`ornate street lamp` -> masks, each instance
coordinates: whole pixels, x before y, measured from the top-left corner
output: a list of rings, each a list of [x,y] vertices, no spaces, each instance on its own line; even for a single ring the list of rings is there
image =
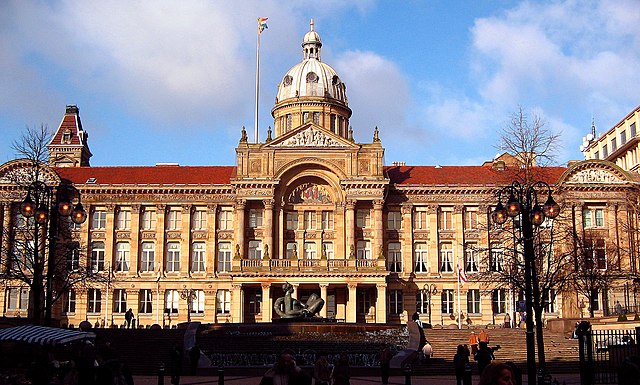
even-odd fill
[[[27,218],[34,218],[35,222],[34,251],[34,273],[33,277],[34,287],[34,315],[37,311],[36,320],[40,318],[39,300],[44,267],[40,258],[38,245],[40,237],[40,225],[47,228],[48,249],[47,272],[46,279],[45,322],[48,326],[51,322],[52,316],[53,288],[53,276],[55,268],[55,247],[58,236],[60,215],[79,225],[87,219],[87,214],[82,205],[80,192],[72,185],[63,183],[54,188],[40,181],[34,181],[29,185],[27,195],[20,207],[21,214]]]
[[[501,188],[498,193],[498,203],[491,215],[493,222],[502,225],[510,218],[521,216],[520,227],[523,235],[522,239],[524,250],[524,258],[526,317],[527,375],[529,385],[536,385],[535,343],[533,315],[533,297],[532,274],[534,274],[535,262],[534,244],[533,240],[534,234],[533,227],[541,225],[546,218],[553,219],[557,217],[560,210],[559,206],[553,199],[550,186],[545,182],[539,181],[529,185],[524,185],[514,180],[511,185]],[[541,208],[538,199],[539,190],[546,190],[548,198]],[[502,203],[502,193],[508,194],[505,208]]]
[[[432,304],[431,300],[433,295],[437,294],[437,287],[435,284],[431,284],[425,283],[422,290],[423,291],[423,295],[426,295],[426,297],[428,305],[429,320],[429,324],[432,325]]]
[[[191,323],[191,314],[193,306],[193,302],[197,297],[197,291],[193,289],[189,288],[186,288],[186,285],[183,285],[184,290],[180,291],[180,295],[181,299],[185,300],[186,298],[187,302],[187,321]]]

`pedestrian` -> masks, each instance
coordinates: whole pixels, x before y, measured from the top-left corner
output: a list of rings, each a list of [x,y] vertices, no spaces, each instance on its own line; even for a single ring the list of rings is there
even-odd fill
[[[487,343],[481,342],[479,344],[479,348],[478,352],[475,357],[478,364],[478,371],[481,376],[484,370],[495,358],[493,353],[493,349],[489,347]]]
[[[297,365],[293,352],[289,350],[285,350],[280,353],[276,362],[273,367],[268,370],[263,376],[260,382],[260,385],[276,385],[280,384],[297,385],[311,385],[313,379]]]
[[[314,365],[313,377],[315,381],[315,385],[329,385],[331,378],[331,372],[332,368],[329,362],[328,358],[328,354],[325,352],[321,352],[318,357]]]
[[[194,345],[190,350],[189,352],[190,370],[190,374],[192,375],[196,375],[197,369],[201,354],[201,351],[198,345]]]
[[[133,311],[130,307],[125,313],[125,317],[127,328],[131,328],[132,321],[134,317]]]
[[[339,357],[338,361],[334,367],[332,375],[333,385],[350,385],[350,368],[348,354],[344,352],[342,352]]]
[[[486,367],[479,380],[478,385],[515,385],[513,375],[511,368],[507,365],[503,363],[492,363]]]
[[[475,357],[478,351],[478,337],[473,330],[471,333],[469,337],[469,345],[471,349],[471,354]]]
[[[464,381],[466,366],[469,362],[469,351],[461,344],[457,346],[456,354],[455,354],[453,359],[454,367],[456,378],[456,385],[463,385]]]
[[[622,306],[619,301],[616,301],[615,310],[616,315],[621,316],[623,315],[623,310]]]
[[[381,374],[382,384],[388,384],[389,379],[390,375],[390,364],[392,357],[393,359],[393,354],[389,346],[384,346],[379,355]]]
[[[509,313],[505,313],[504,322],[504,328],[511,328],[511,318]]]
[[[412,317],[413,322],[414,321],[418,328],[419,336],[419,342],[418,347],[416,350],[419,352],[421,352],[426,343],[426,336],[424,330],[422,321],[420,320],[420,316],[418,312],[415,312]]]
[[[182,368],[183,354],[182,348],[176,344],[172,349],[170,355],[170,361],[171,365],[170,366],[171,384],[175,385],[179,385],[181,372]]]
[[[478,337],[479,344],[480,343],[485,343],[488,345],[490,341],[489,335],[486,329],[482,329]]]

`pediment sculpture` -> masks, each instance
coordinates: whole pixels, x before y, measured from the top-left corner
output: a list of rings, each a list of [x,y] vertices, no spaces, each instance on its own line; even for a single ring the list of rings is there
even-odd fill
[[[310,127],[300,131],[279,143],[273,145],[275,147],[347,147],[349,146],[327,135],[319,129]]]

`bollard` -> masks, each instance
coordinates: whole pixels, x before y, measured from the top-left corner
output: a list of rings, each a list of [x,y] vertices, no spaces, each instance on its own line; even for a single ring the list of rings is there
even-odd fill
[[[405,381],[405,385],[410,385],[412,384],[411,379],[412,373],[412,369],[411,365],[406,365],[404,368]]]
[[[218,369],[218,385],[224,385],[224,371],[221,367],[219,368]]]
[[[164,375],[165,369],[164,364],[162,361],[159,365],[158,374],[158,380],[157,385],[164,385]]]

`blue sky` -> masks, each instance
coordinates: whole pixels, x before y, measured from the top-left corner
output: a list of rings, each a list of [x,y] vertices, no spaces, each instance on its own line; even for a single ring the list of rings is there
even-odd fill
[[[357,142],[371,142],[374,127],[378,125],[387,163],[403,161],[410,165],[478,165],[499,153],[499,132],[519,106],[542,117],[553,131],[562,132],[563,148],[557,159],[559,164],[582,157],[578,147],[590,129],[592,116],[600,133],[609,129],[640,103],[636,86],[640,83],[640,14],[637,0],[525,1],[491,0],[459,1],[340,1],[218,1],[208,0],[102,1],[0,0],[0,164],[15,157],[11,144],[26,128],[46,124],[54,130],[60,124],[66,104],[77,104],[89,141],[93,165],[150,165],[172,161],[184,165],[233,165],[242,125],[253,141],[256,33],[256,17],[268,17],[268,28],[261,37],[261,70],[259,118],[261,141],[266,137],[278,84],[289,68],[302,60],[301,42],[312,17],[323,42],[322,60],[334,68],[346,84],[355,138]]]

